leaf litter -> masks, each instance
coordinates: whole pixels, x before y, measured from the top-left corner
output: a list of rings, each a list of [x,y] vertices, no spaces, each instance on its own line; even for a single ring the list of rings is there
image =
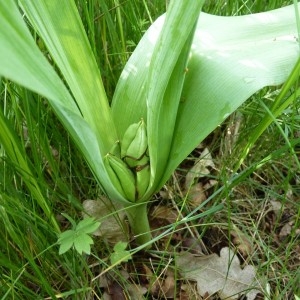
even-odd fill
[[[84,214],[83,215],[84,217],[91,216],[101,223],[99,227],[92,235],[101,237],[109,242],[109,243],[114,244],[121,241],[127,242],[127,234],[123,231],[127,229],[124,221],[125,217],[125,213],[120,205],[116,207],[105,197],[101,197],[101,199],[95,200],[90,200],[90,199],[83,201]]]
[[[211,170],[216,168],[215,164],[214,164],[212,156],[208,148],[204,148],[200,156],[196,159],[194,164],[192,168],[187,172],[185,179],[184,187],[184,191],[185,195],[188,195],[189,205],[194,208],[198,206],[207,199],[207,191],[212,187],[217,184],[217,180],[209,179],[206,183],[198,182],[200,178],[209,177]]]
[[[254,300],[257,294],[261,292],[261,283],[256,277],[256,271],[254,267],[250,265],[245,266],[242,270],[239,259],[228,247],[221,248],[220,256],[215,254],[204,256],[196,256],[187,252],[182,253],[176,256],[177,265],[184,279],[195,280],[197,284],[198,293],[203,297],[212,295],[217,293],[221,299],[237,299],[242,295],[246,295],[248,300]]]
[[[156,255],[146,255],[142,253],[143,262],[138,262],[141,256],[134,254],[130,261],[118,265],[119,272],[124,272],[128,275],[123,277],[124,282],[120,284],[110,276],[110,283],[104,288],[105,292],[102,299],[131,299],[135,300],[150,299],[178,299],[182,300],[193,299],[229,299],[245,299],[249,300],[260,299],[264,288],[264,280],[257,279],[255,267],[250,265],[244,266],[245,262],[241,265],[238,256],[228,249],[228,235],[234,250],[243,260],[248,261],[255,253],[255,242],[251,237],[251,232],[245,231],[237,225],[229,230],[218,226],[209,227],[202,237],[187,232],[186,227],[179,225],[171,238],[168,236],[161,238],[157,245],[159,249],[163,248],[166,253],[173,253],[170,258],[175,256],[175,266],[161,271],[161,257]],[[193,160],[186,160],[183,167],[187,172],[182,181],[180,177],[180,170],[173,178],[174,184],[165,186],[160,192],[149,211],[152,233],[154,237],[162,232],[164,227],[177,222],[186,214],[176,206],[176,195],[182,199],[186,197],[190,208],[196,208],[210,195],[218,181],[214,175],[218,168],[214,164],[212,157],[208,148],[202,147],[201,152],[201,158],[195,159],[200,153],[195,151],[193,155]],[[85,200],[84,205],[86,214],[94,217],[103,224],[103,220],[107,221],[100,231],[95,233],[105,239],[109,236],[110,243],[114,245],[128,234],[124,234],[124,214],[120,206],[117,214],[113,215],[108,200]],[[266,222],[271,215],[270,225],[273,226],[286,209],[280,201],[268,199]],[[285,229],[281,226],[276,231],[277,237],[286,236]],[[220,253],[220,257],[216,254],[206,255],[210,252]],[[124,247],[116,252],[126,251]],[[187,252],[178,254],[179,250]],[[105,218],[109,213],[110,217]],[[287,223],[291,227],[291,222]],[[288,229],[286,234],[290,234]]]

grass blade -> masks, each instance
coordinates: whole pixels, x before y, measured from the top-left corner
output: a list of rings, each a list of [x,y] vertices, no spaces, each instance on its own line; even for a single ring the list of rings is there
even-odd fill
[[[52,224],[57,232],[60,231],[59,227],[50,207],[42,193],[36,180],[31,168],[25,159],[26,155],[23,150],[19,141],[10,125],[8,121],[4,116],[0,109],[0,141],[4,148],[7,154],[22,177],[27,187],[30,191],[32,195],[35,199],[44,212],[48,219]]]
[[[39,50],[32,38],[14,2],[9,0],[0,7],[0,26],[4,29],[0,31],[0,58],[1,62],[0,75],[4,76],[44,96],[48,99],[57,115],[74,140],[76,144],[84,156],[96,177],[101,184],[103,190],[113,198],[128,203],[114,187],[110,180],[103,164],[102,157],[108,150],[111,142],[116,140],[108,106],[108,103],[104,104],[105,100],[101,91],[100,75],[93,60],[85,67],[81,67],[81,57],[82,51],[87,51],[85,58],[91,52],[83,47],[78,53],[73,53],[69,47],[75,44],[68,44],[68,35],[57,41],[57,45],[53,44],[51,50],[58,55],[57,59],[70,84],[75,90],[73,94],[80,98],[80,92],[85,93],[88,98],[80,99],[75,103],[67,89]],[[47,4],[53,9],[54,1],[46,4],[42,1],[38,2],[22,1],[24,7],[26,2],[33,11],[37,8],[41,9],[41,15],[37,14],[40,18],[40,27],[46,31],[45,35],[47,39],[47,31],[44,27],[47,23],[54,25],[53,38],[60,33],[54,30],[63,30],[60,26],[64,25],[63,32],[68,32],[68,26],[73,26],[78,18],[71,4],[65,4],[70,6],[70,23],[66,22],[56,26],[51,23],[51,19],[57,20],[56,11],[47,10]],[[94,74],[99,86],[92,92],[87,91],[93,83],[92,77]],[[81,85],[86,81],[79,81],[86,76],[90,81],[89,86],[75,88],[76,84]],[[85,121],[77,104],[86,101],[86,106],[82,108],[86,115]],[[82,70],[87,70],[90,66],[92,70],[90,74],[78,73]],[[82,27],[78,23],[79,37],[83,35]],[[67,74],[69,66],[75,75]],[[60,48],[62,54],[56,53]],[[96,98],[91,98],[91,92]],[[46,20],[44,25],[42,16]],[[71,32],[73,32],[74,28],[70,27]],[[49,45],[52,40],[50,36]],[[96,106],[89,104],[93,102]],[[72,22],[72,12],[74,21]]]
[[[102,155],[106,154],[117,139],[116,132],[111,116],[109,105],[98,68],[92,51],[76,7],[73,1],[33,1],[21,0],[22,7],[25,11],[28,18],[42,38],[70,88],[83,117],[94,132],[97,138]]]

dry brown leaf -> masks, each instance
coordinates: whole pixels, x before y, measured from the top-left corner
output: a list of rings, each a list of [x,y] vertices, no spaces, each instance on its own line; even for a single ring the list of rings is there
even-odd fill
[[[170,270],[167,270],[164,275],[165,276],[161,276],[157,277],[153,275],[151,279],[152,279],[152,283],[150,283],[150,293],[155,297],[167,299],[165,298],[173,298],[174,300],[175,288],[176,284],[174,272]]]
[[[145,300],[144,296],[147,292],[147,288],[138,284],[134,284],[130,283],[130,276],[126,270],[120,270],[120,275],[123,280],[121,285],[117,279],[114,279],[109,276],[104,275],[99,278],[99,287],[105,290],[102,296],[101,300],[120,300],[124,299],[125,300],[129,299],[134,300]]]
[[[208,149],[206,147],[201,154],[199,158],[195,163],[194,165],[189,171],[186,176],[185,185],[185,189],[188,190],[193,184],[195,179],[203,177],[209,174],[210,174],[210,170],[206,167],[210,167],[215,168],[214,161],[213,163],[212,157]]]
[[[102,296],[101,300],[112,300],[112,297],[106,292],[105,291],[102,295]]]
[[[203,253],[204,247],[203,242],[198,238],[194,237],[188,238],[189,237],[186,237],[182,238],[182,245],[183,249],[188,251],[189,252],[193,254],[201,255],[205,255]]]
[[[174,273],[170,271],[167,271],[167,276],[162,286],[162,291],[165,298],[172,298],[174,297],[176,284]]]
[[[195,283],[190,283],[186,284],[182,284],[180,288],[179,294],[179,298],[176,299],[183,300],[203,300],[203,296],[202,298],[197,291],[197,288]]]
[[[117,281],[113,281],[109,286],[107,291],[106,292],[110,295],[111,299],[112,300],[126,300],[125,294],[123,288]]]
[[[243,294],[247,295],[247,300],[254,300],[259,291],[260,284],[255,276],[256,272],[254,267],[249,265],[242,269],[241,268],[239,258],[228,248],[226,247],[221,249],[220,257],[216,254],[205,256],[195,256],[187,252],[178,255],[177,260],[178,267],[179,267],[184,278],[197,281],[197,286],[199,294],[203,297],[205,294],[211,295],[217,292],[221,299],[236,299]]]
[[[218,181],[213,179],[210,179],[206,184],[205,183],[203,187],[205,191],[206,190],[207,190],[218,184]]]
[[[113,213],[117,208],[112,206],[111,202],[104,198],[99,199],[101,200],[85,200],[83,203],[84,212],[83,216],[92,216],[101,223],[99,228],[92,234],[96,236],[101,236],[109,242],[114,244],[117,242],[122,241],[127,242],[126,236],[128,235],[124,233],[125,224],[124,226],[125,211],[120,211],[117,213]]]
[[[207,199],[207,197],[204,189],[202,183],[197,183],[190,188],[188,196],[189,200],[189,203],[192,208],[198,207],[203,202]]]
[[[282,239],[285,238],[291,234],[293,228],[292,228],[294,224],[293,225],[293,221],[291,221],[289,222],[283,226],[279,233],[279,237]]]
[[[172,224],[178,221],[179,217],[179,215],[178,211],[171,207],[162,205],[159,205],[154,207],[152,213],[151,211],[151,215],[152,219],[159,219],[168,220],[166,221],[170,224]]]
[[[145,299],[144,296],[147,292],[147,288],[140,285],[132,284],[128,284],[126,287],[127,290],[131,300],[143,300]]]
[[[232,243],[236,246],[240,253],[243,257],[247,257],[254,253],[254,247],[252,242],[250,238],[244,233],[241,231],[237,229],[230,231],[230,233],[233,237]]]
[[[279,201],[274,200],[270,200],[271,208],[272,210],[276,215],[277,216],[281,213],[283,208],[283,204]]]

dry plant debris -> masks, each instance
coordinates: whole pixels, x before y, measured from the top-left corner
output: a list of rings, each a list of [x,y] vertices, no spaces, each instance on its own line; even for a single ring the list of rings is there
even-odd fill
[[[248,264],[243,270],[241,267],[239,259],[228,247],[221,248],[220,257],[216,254],[205,256],[196,256],[189,253],[185,252],[177,256],[177,264],[183,277],[186,279],[197,281],[197,286],[199,294],[203,297],[212,295],[217,293],[221,299],[237,299],[243,294],[247,296],[247,300],[254,300],[256,296],[260,291],[259,289],[261,285],[259,281],[256,278],[256,271],[254,267]]]
[[[96,236],[100,236],[112,244],[116,244],[117,242],[122,241],[127,242],[127,234],[124,234],[124,230],[125,226],[124,224],[125,214],[123,210],[119,210],[118,213],[113,213],[120,207],[113,207],[111,202],[107,198],[102,197],[101,199],[97,200],[90,200],[90,199],[83,201],[84,216],[91,216],[101,223],[99,228],[92,234]]]
[[[204,182],[199,182],[199,178],[200,179],[207,177],[211,174],[211,170],[216,168],[211,154],[208,148],[204,148],[200,156],[196,159],[194,164],[189,170],[186,175],[185,179],[184,188],[184,194],[188,195],[189,204],[192,208],[196,208],[203,202],[207,199],[207,191],[218,182],[212,179],[203,181]]]
[[[185,190],[189,190],[192,185],[193,185],[195,180],[199,178],[204,177],[210,174],[210,172],[209,168],[215,168],[215,164],[214,163],[211,155],[207,147],[202,152],[200,156],[195,162],[194,166],[190,169],[186,176],[185,183]]]
[[[147,292],[146,288],[136,284],[131,283],[127,282],[124,287],[124,283],[120,283],[112,278],[113,276],[109,278],[105,275],[100,278],[100,287],[104,289],[104,292],[101,299],[106,300],[124,300],[128,299],[137,300],[145,300],[144,296]],[[121,271],[124,280],[129,280],[129,274],[125,271]]]

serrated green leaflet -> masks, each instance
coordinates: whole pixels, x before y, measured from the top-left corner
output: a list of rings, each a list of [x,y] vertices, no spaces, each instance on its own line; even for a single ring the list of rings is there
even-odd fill
[[[92,233],[99,227],[100,223],[96,221],[92,218],[87,217],[79,222],[72,230],[68,230],[64,232],[59,235],[58,242],[60,245],[59,254],[63,254],[74,246],[74,247],[79,254],[83,253],[90,254],[90,245],[93,244],[93,240],[88,234]],[[73,220],[71,218],[72,222],[73,224]]]
[[[59,239],[58,237],[58,242],[60,245],[59,254],[62,254],[68,251],[73,245],[74,241],[74,237],[76,233],[74,230],[69,230],[60,234]]]
[[[87,254],[90,254],[91,248],[90,250],[90,246],[94,243],[92,238],[88,235],[84,234],[80,235],[78,235],[74,240],[74,246],[76,250],[79,254],[82,254],[83,252]]]
[[[87,217],[81,221],[80,221],[76,227],[76,231],[80,233],[84,233],[86,234],[93,233],[99,226],[100,224],[101,223],[96,221],[92,218]]]
[[[131,257],[130,252],[125,250],[127,246],[127,243],[123,242],[118,242],[114,247],[114,252],[112,253],[110,258],[111,262],[113,265],[121,262],[126,262],[131,259]]]

